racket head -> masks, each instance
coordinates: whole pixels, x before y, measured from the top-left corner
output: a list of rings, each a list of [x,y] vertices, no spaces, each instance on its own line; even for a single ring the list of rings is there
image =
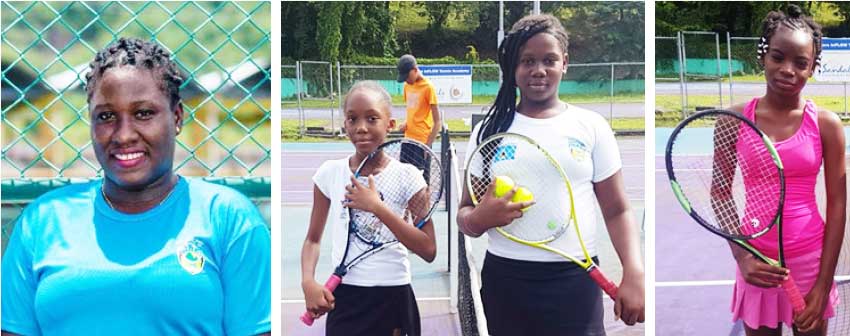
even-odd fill
[[[398,139],[383,143],[362,161],[355,172],[355,178],[362,184],[368,186],[368,176],[372,175],[382,200],[396,213],[401,215],[408,222],[420,228],[428,221],[443,193],[443,169],[437,155],[423,144],[409,139]],[[349,228],[359,239],[370,245],[375,246],[396,241],[395,236],[375,215],[365,211],[349,208],[350,221]]]
[[[782,163],[770,139],[761,132],[753,122],[739,113],[725,110],[707,110],[695,114],[682,121],[672,132],[665,149],[665,165],[674,194],[679,202],[694,220],[710,231],[728,239],[749,240],[763,235],[781,220],[785,189]],[[710,148],[703,152],[697,152],[692,148],[710,144]]]
[[[536,142],[525,136],[513,133],[499,133],[484,139],[467,160],[465,178],[469,194],[474,204],[479,204],[490,184],[496,176],[509,176],[514,182],[516,187],[524,187],[532,193],[536,204],[525,209],[523,215],[506,226],[498,227],[497,231],[511,239],[534,244],[550,242],[564,234],[574,216],[571,187],[565,174],[556,160]],[[552,182],[555,177],[563,183],[562,188]]]

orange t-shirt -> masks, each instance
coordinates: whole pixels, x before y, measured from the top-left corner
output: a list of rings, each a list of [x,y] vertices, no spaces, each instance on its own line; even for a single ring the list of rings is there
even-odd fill
[[[407,114],[405,137],[426,143],[434,125],[431,106],[437,104],[436,92],[432,84],[426,78],[422,78],[411,85],[405,82],[403,90]]]

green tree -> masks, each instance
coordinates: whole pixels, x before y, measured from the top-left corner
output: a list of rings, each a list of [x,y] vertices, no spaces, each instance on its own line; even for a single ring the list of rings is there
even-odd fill
[[[425,1],[416,3],[426,10],[419,15],[428,17],[429,22],[427,30],[431,33],[440,36],[444,30],[449,16],[459,7],[459,3],[448,1]]]
[[[347,4],[343,17],[344,24],[341,29],[343,36],[341,54],[345,60],[358,55],[385,57],[393,56],[398,48],[394,17],[390,14],[389,2],[362,2],[356,3],[352,2]]]
[[[318,60],[331,61],[338,60],[345,61],[355,58],[359,55],[383,57],[393,56],[398,48],[397,38],[394,19],[389,10],[389,2],[282,2],[282,57],[290,63],[296,60]]]
[[[282,57],[292,63],[297,60],[318,60],[319,57],[316,46],[315,34],[316,30],[317,7],[310,3],[306,2],[283,2],[281,5],[282,11],[281,22],[282,20],[281,36]]]
[[[319,55],[321,59],[333,62],[339,61],[339,51],[342,38],[341,28],[343,8],[347,5],[343,2],[327,2],[319,6],[318,15],[318,21],[316,33],[316,41],[318,45]]]

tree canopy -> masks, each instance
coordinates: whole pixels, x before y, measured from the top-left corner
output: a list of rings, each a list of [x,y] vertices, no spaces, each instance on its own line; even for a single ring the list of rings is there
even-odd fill
[[[401,54],[412,53],[418,57],[463,62],[494,62],[496,58],[496,44],[499,20],[499,2],[445,2],[420,1],[412,2],[282,2],[282,55],[285,63],[297,60],[316,60],[364,63],[390,63]],[[571,61],[580,63],[595,62],[639,61],[644,59],[644,6],[642,2],[542,2],[541,11],[555,15],[569,32]],[[532,1],[519,2],[505,2],[504,30],[508,31],[513,23],[531,12]]]
[[[656,36],[674,36],[677,31],[711,31],[724,34],[729,31],[733,36],[759,36],[762,22],[767,13],[773,10],[781,10],[785,11],[788,5],[795,4],[801,7],[804,13],[811,16],[824,27],[825,36],[838,37],[848,36],[850,32],[850,3],[846,2],[762,1],[725,1],[721,2],[655,2],[656,30]]]

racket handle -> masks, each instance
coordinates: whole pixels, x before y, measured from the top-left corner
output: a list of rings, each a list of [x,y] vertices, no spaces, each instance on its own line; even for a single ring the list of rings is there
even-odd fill
[[[616,298],[618,288],[612,281],[608,280],[598,267],[592,267],[587,271],[590,276],[608,296],[615,300]]]
[[[341,283],[341,277],[335,274],[333,274],[326,282],[323,286],[329,290],[329,291],[333,292],[337,286]],[[310,326],[312,325],[315,319],[311,316],[310,312],[305,312],[301,315],[300,319],[305,325]]]
[[[781,284],[790,300],[792,305],[792,309],[795,315],[801,314],[805,307],[805,302],[795,282],[792,277],[788,274],[788,278],[781,283]]]

